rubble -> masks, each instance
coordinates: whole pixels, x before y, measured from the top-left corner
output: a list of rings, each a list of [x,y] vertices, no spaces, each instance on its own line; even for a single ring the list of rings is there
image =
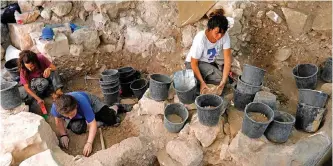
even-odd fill
[[[70,54],[74,56],[79,56],[83,51],[83,46],[81,45],[77,45],[73,44],[71,45],[70,46]]]
[[[229,35],[233,35],[240,34],[242,29],[242,26],[240,22],[241,21],[235,20],[233,25],[234,26],[228,29],[229,33]]]
[[[142,27],[136,26],[138,27],[127,27],[126,31],[127,31],[126,35],[125,36],[125,47],[128,51],[132,53],[139,54],[149,50],[149,48],[156,40],[157,42],[158,37],[154,35],[151,31],[146,28],[148,27]]]
[[[84,6],[85,11],[90,12],[91,12],[95,11],[97,7],[94,1],[86,1],[88,2],[84,2],[83,6]]]
[[[99,37],[98,32],[90,29],[85,28],[81,28],[73,32],[70,36],[70,43],[81,45],[82,44],[85,51],[96,51],[97,48],[100,43],[100,41]]]
[[[69,45],[68,40],[65,34],[59,33],[58,33],[53,41],[39,40],[37,40],[36,46],[37,44],[37,49],[43,54],[50,57],[60,57],[65,55],[69,55],[70,53]]]
[[[47,20],[50,20],[51,19],[52,11],[51,9],[46,8],[41,12],[40,16],[41,14],[41,17]]]
[[[189,25],[185,26],[182,30],[182,43],[183,47],[187,48],[191,46],[194,38],[196,34],[196,30],[193,26]]]
[[[105,45],[101,45],[98,47],[98,51],[99,49],[101,53],[106,52],[110,53],[115,52],[116,48],[116,46],[112,44],[103,44]]]
[[[284,13],[289,30],[295,34],[296,35],[298,35],[304,32],[304,28],[307,20],[308,19],[308,15],[305,14],[297,11],[293,9],[286,8],[282,8],[283,13]]]
[[[13,23],[8,24],[11,43],[17,48],[21,50],[30,49],[33,45],[32,39],[30,37],[29,33],[34,32],[41,31],[44,26],[44,23],[40,22],[36,22],[34,23],[26,24],[22,25]]]
[[[67,15],[72,9],[72,2],[57,2],[59,3],[55,3],[53,7],[51,9],[57,16],[61,17]]]
[[[291,53],[292,53],[290,48],[282,48],[278,50],[275,55],[275,59],[281,62],[282,62],[288,59],[291,55]]]
[[[236,20],[240,20],[243,16],[243,9],[235,9],[233,12],[233,13],[232,17]]]
[[[93,19],[95,23],[95,26],[96,30],[103,30],[106,25],[106,24],[110,22],[109,16],[105,13],[99,13],[95,11],[94,13],[93,11]]]
[[[157,48],[161,49],[162,52],[171,52],[171,53],[175,52],[176,48],[176,40],[174,38],[170,37],[171,38],[163,39],[159,39],[158,42],[157,40],[155,44]]]
[[[266,11],[266,16],[276,23],[279,24],[282,22],[282,18],[277,14],[273,11],[271,10],[267,12]]]
[[[329,7],[319,10],[316,16],[313,21],[312,28],[314,30],[331,30],[332,28],[332,11],[331,7]]]
[[[180,163],[174,160],[167,154],[166,150],[160,150],[157,154],[157,158],[160,165],[163,166],[177,166],[181,165]]]

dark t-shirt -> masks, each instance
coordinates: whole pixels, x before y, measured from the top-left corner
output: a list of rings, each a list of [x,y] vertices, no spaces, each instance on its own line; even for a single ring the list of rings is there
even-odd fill
[[[28,74],[28,80],[26,80],[24,76],[23,71],[20,71],[20,83],[24,85],[24,84],[28,84],[33,78],[38,78],[42,77],[44,70],[50,66],[51,64],[51,62],[44,56],[40,54],[38,54],[37,57],[41,66],[41,68],[39,69],[34,70],[36,71],[30,72]]]

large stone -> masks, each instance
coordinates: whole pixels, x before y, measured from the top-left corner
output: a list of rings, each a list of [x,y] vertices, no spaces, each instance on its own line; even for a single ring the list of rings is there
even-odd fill
[[[70,41],[71,43],[80,45],[82,44],[84,48],[84,50],[91,51],[97,50],[96,49],[100,43],[100,41],[99,36],[97,31],[85,28],[81,28],[73,32],[70,36]]]
[[[47,20],[50,20],[51,19],[52,11],[51,9],[47,8],[45,8],[41,13],[41,17]]]
[[[132,53],[139,54],[149,50],[150,46],[152,46],[155,41],[157,41],[158,37],[145,27],[139,26],[135,27],[127,27],[127,32],[125,36],[125,47],[128,51]]]
[[[180,163],[172,159],[167,153],[165,149],[162,150],[161,150],[157,153],[157,157],[158,161],[161,166],[177,166],[181,165]]]
[[[20,112],[20,113],[6,117],[1,116],[2,125],[0,130],[2,137],[0,140],[0,155],[10,152],[12,155],[14,160],[13,164],[17,164],[25,159],[48,149],[56,148],[58,145],[58,141],[56,135],[48,124],[41,116],[28,112]]]
[[[18,14],[18,17],[22,20],[23,24],[28,24],[36,21],[40,14],[40,11],[39,10],[35,10],[33,11],[27,12],[20,14]]]
[[[17,1],[19,6],[22,13],[34,11],[32,10],[35,10],[35,8],[33,4],[33,1],[21,0],[19,0]]]
[[[9,166],[13,164],[13,158],[11,154],[12,153],[7,153],[5,154],[0,156],[0,165],[3,166]]]
[[[32,32],[34,32],[41,31],[44,26],[44,23],[39,22],[35,22],[35,23],[26,24],[22,25],[13,23],[8,24],[11,42],[15,47],[21,50],[23,50],[30,49],[33,45],[32,39],[31,38],[29,34]]]
[[[108,22],[106,26],[103,27],[103,32],[100,38],[101,38],[102,42],[106,44],[117,44],[118,39],[120,38],[121,30],[121,29],[118,23],[114,22]]]
[[[278,50],[275,55],[275,59],[281,62],[282,62],[288,59],[291,55],[291,53],[292,53],[290,48],[282,48]]]
[[[304,32],[304,28],[306,24],[308,17],[309,16],[305,14],[300,12],[293,9],[286,8],[282,8],[283,13],[284,13],[289,30],[290,30],[296,35],[300,34]]]
[[[57,16],[61,17],[67,15],[72,9],[72,3],[70,2],[59,2],[55,3],[53,7],[51,9]]]
[[[144,95],[139,101],[139,103],[138,103],[140,107],[139,112],[140,115],[147,115],[145,114],[152,115],[162,115],[164,114],[164,110],[167,103],[166,101],[156,101],[150,98],[149,88]]]
[[[243,16],[243,9],[235,9],[233,12],[232,17],[236,20],[240,20]]]
[[[191,132],[194,132],[196,138],[200,141],[202,146],[205,147],[209,147],[215,140],[218,134],[220,134],[221,129],[223,128],[222,121],[217,125],[213,127],[206,126],[201,124],[199,121],[197,114],[195,114],[192,119],[191,121],[190,128]]]
[[[68,55],[70,54],[70,52],[68,40],[65,34],[60,33],[56,35],[54,40],[50,41],[44,40],[37,40],[37,48],[39,52],[45,55],[53,58]]]
[[[195,142],[190,141],[190,142],[183,140],[179,139],[175,139],[167,143],[166,150],[170,157],[175,160],[182,164],[182,166],[197,166],[202,165],[203,156],[203,152],[199,145]]]
[[[240,22],[241,21],[235,20],[233,26],[227,31],[229,31],[229,35],[235,35],[240,34],[242,30],[242,26]]]
[[[276,13],[274,11],[270,10],[271,11],[266,12],[266,16],[276,23],[279,24],[282,22],[282,18]]]
[[[23,161],[20,165],[21,166],[33,166],[40,165],[55,166],[59,166],[59,164],[55,160],[50,150],[51,149],[49,149],[42,152],[38,153]]]
[[[17,107],[10,110],[4,110],[0,105],[0,112],[1,116],[6,117],[10,116],[11,115],[15,115],[21,112],[29,112],[29,105],[25,105],[23,102],[21,105],[17,106]]]
[[[196,30],[193,26],[189,25],[185,26],[182,30],[182,43],[183,47],[187,48],[191,46],[194,38],[195,36]]]
[[[105,45],[100,45],[98,48],[99,51],[100,49],[100,52],[105,53],[110,53],[115,52],[116,46],[112,44],[103,44]]]
[[[314,30],[331,30],[332,28],[332,8],[330,7],[326,7],[328,8],[320,9],[318,12],[316,16],[313,21],[312,28]]]
[[[84,6],[85,11],[90,12],[92,12],[96,10],[96,5],[94,1],[86,1],[88,2],[84,2],[83,6]]]
[[[235,137],[238,132],[241,129],[243,120],[244,112],[240,111],[239,111],[234,107],[229,107],[229,109],[227,111],[228,118],[228,122],[230,127],[230,130],[231,138]]]
[[[96,30],[103,30],[106,24],[110,22],[109,16],[105,13],[99,13],[95,11],[94,13],[93,11],[93,19],[95,23],[95,26]]]
[[[320,87],[320,91],[322,91],[326,93],[331,96],[332,92],[332,83],[326,83],[324,84]]]
[[[71,45],[70,46],[70,54],[74,56],[79,56],[83,51],[83,46],[81,45],[77,45],[73,44]]]
[[[163,52],[171,52],[171,53],[175,52],[176,48],[176,40],[172,37],[165,39],[160,39],[155,43],[156,47],[160,49]]]
[[[76,164],[81,165],[90,165],[95,162],[98,161],[103,165],[119,166],[124,165],[138,166],[145,165],[153,165],[154,161],[156,160],[155,153],[157,153],[156,149],[152,146],[148,139],[144,137],[130,137],[111,147],[107,149],[99,151],[90,157],[88,158],[84,158]]]
[[[158,1],[147,1],[144,3],[141,4],[144,6],[145,11],[143,15],[143,19],[149,26],[153,27],[157,25],[157,23],[159,20],[162,9],[163,11],[162,4],[162,3]]]

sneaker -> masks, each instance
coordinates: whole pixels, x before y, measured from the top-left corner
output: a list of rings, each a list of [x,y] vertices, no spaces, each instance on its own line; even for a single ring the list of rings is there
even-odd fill
[[[133,105],[126,104],[122,104],[116,103],[114,104],[118,106],[117,114],[122,113],[130,112],[132,109]]]

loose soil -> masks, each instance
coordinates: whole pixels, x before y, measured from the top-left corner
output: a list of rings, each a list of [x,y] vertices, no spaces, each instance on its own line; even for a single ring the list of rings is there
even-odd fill
[[[269,120],[264,114],[256,112],[251,112],[247,114],[249,115],[248,116],[252,119],[257,122],[267,122]]]
[[[183,120],[179,115],[175,114],[170,114],[172,115],[168,115],[167,118],[170,122],[175,123],[181,123]]]

